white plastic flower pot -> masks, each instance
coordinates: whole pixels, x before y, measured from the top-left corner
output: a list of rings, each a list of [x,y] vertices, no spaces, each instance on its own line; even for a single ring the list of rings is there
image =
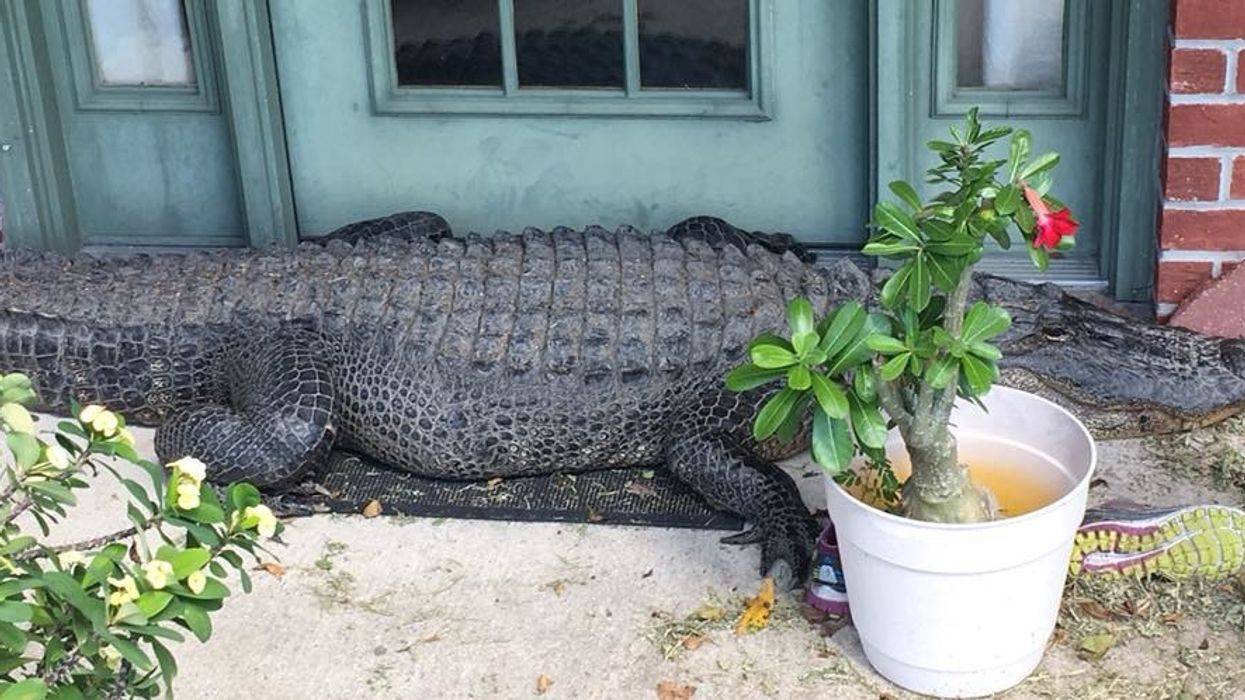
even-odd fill
[[[950,417],[963,464],[1004,464],[1008,470],[1025,470],[1051,485],[1058,499],[1030,513],[980,524],[937,524],[904,519],[865,504],[827,478],[828,509],[837,533],[852,618],[870,663],[887,679],[915,692],[948,697],[980,696],[1002,691],[1022,681],[1038,666],[1055,624],[1075,533],[1084,515],[1089,483],[1096,464],[1096,448],[1085,426],[1067,411],[1041,397],[999,386],[983,398],[989,412],[963,402]],[[896,432],[887,448],[893,461],[907,465],[907,455]]]

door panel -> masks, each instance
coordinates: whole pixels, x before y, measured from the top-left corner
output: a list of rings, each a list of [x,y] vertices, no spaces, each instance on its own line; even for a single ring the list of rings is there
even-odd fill
[[[202,0],[65,0],[44,5],[44,29],[52,66],[76,210],[79,245],[245,245],[247,241],[238,196],[238,183],[228,122],[221,111],[209,23]]]
[[[677,118],[653,115],[683,108],[700,93],[690,90],[654,97],[631,113],[610,106],[641,89],[640,75],[629,69],[624,86],[596,88],[594,93],[523,88],[524,52],[516,65],[503,65],[500,87],[405,93],[394,79],[376,82],[375,75],[419,75],[419,70],[382,65],[393,56],[392,42],[365,49],[361,39],[371,32],[365,7],[389,15],[386,2],[345,3],[332,0],[272,0],[271,10],[296,205],[302,236],[320,234],[347,222],[417,207],[440,212],[459,231],[538,226],[602,224],[660,228],[695,214],[714,214],[747,228],[786,231],[813,242],[856,246],[862,239],[867,207],[868,1],[764,0],[751,4],[769,14],[751,17],[760,60],[748,66],[757,90],[764,79],[765,110],[731,112],[706,95],[702,116]],[[562,0],[524,0],[523,21],[531,24],[544,8],[555,13]],[[633,69],[657,48],[647,47],[622,58]],[[620,36],[639,35],[647,14],[632,26],[624,16]],[[478,85],[496,84],[497,73],[474,71]],[[569,39],[545,26],[553,51]],[[731,81],[711,76],[694,78],[713,88]],[[617,0],[619,9],[652,4]],[[678,17],[664,21],[675,26],[695,23]],[[519,37],[529,51],[534,34]],[[694,1],[676,5],[693,9],[706,4]],[[447,6],[439,0],[427,0],[425,7]]]

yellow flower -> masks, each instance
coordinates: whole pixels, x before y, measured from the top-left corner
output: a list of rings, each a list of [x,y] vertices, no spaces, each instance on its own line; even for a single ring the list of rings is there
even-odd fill
[[[264,505],[258,505],[246,508],[244,512],[244,518],[248,520],[254,519],[256,522],[255,526],[256,530],[262,537],[269,538],[274,536],[277,524],[277,519],[270,509]]]
[[[0,408],[0,419],[12,430],[17,432],[34,434],[35,428],[32,416],[26,408],[19,404],[15,403],[5,403]]]
[[[184,475],[197,484],[203,481],[206,477],[206,467],[203,462],[193,457],[187,456],[170,463],[166,466],[174,470],[175,479],[177,475]]]
[[[144,576],[154,589],[159,590],[165,588],[174,572],[171,563],[163,560],[153,560],[143,564]]]
[[[197,570],[188,575],[185,582],[187,586],[193,593],[198,594],[202,593],[206,585],[207,578],[202,570]]]
[[[114,590],[109,597],[109,604],[116,606],[121,606],[138,598],[139,594],[134,579],[128,575],[120,579],[108,578],[108,583],[113,586]]]
[[[62,470],[66,469],[70,466],[71,460],[68,452],[58,445],[50,442],[44,444],[44,460],[53,467],[58,470]]]
[[[61,552],[57,554],[58,562],[63,569],[69,569],[75,566],[86,562],[84,555],[80,552],[72,550]]]
[[[177,506],[184,510],[191,510],[197,508],[201,504],[200,493],[200,486],[196,483],[187,481],[181,483],[176,487],[177,501]]]
[[[79,419],[82,423],[87,424],[97,433],[106,438],[113,437],[118,431],[120,424],[116,415],[102,406],[98,405],[89,405],[80,412]]]
[[[107,667],[114,671],[119,670],[121,664],[122,658],[121,654],[111,645],[105,645],[100,648],[99,653],[104,660]]]

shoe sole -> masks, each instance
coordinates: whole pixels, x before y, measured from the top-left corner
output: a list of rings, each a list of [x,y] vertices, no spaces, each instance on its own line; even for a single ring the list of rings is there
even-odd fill
[[[1133,575],[1138,576],[1153,574],[1175,579],[1195,576],[1218,578],[1240,571],[1245,563],[1245,511],[1232,507],[1214,505],[1138,512],[1119,511],[1117,519],[1104,518],[1083,526],[1077,533],[1070,563],[1070,573],[1075,574]]]

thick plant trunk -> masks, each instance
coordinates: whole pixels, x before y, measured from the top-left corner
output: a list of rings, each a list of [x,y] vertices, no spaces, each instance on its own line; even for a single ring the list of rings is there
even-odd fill
[[[970,481],[966,466],[959,464],[955,438],[944,427],[935,438],[927,443],[909,442],[907,448],[912,466],[912,474],[903,487],[903,515],[918,520],[946,523],[980,522],[994,519],[997,509],[992,494]]]

